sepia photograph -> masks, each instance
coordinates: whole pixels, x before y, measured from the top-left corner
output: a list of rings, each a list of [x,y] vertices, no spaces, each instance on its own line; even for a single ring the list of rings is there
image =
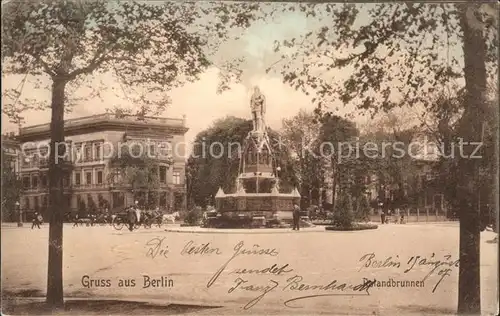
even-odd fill
[[[1,277],[1,315],[499,315],[499,97],[499,4],[495,1],[470,2],[278,1],[47,0],[2,0]]]

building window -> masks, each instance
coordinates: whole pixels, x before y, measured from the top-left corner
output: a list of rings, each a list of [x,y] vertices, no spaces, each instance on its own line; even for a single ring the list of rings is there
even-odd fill
[[[176,184],[181,184],[180,172],[176,171],[174,172],[173,173],[173,183]]]
[[[101,161],[102,159],[102,147],[100,143],[96,143],[94,146],[94,160]]]
[[[81,186],[81,174],[80,172],[76,172],[75,175],[75,185],[79,186],[80,184]]]
[[[88,185],[92,184],[92,172],[86,172],[85,179],[86,177],[86,184]]]
[[[160,183],[166,183],[167,174],[167,170],[166,166],[161,166],[159,167],[160,179]]]
[[[120,170],[117,169],[113,171],[113,175],[112,179],[114,184],[119,184],[121,181],[121,175]]]
[[[156,156],[156,149],[155,151],[156,147],[155,149],[156,145],[154,144],[150,144],[149,147],[149,155],[152,157]]]
[[[162,207],[166,207],[167,205],[167,192],[161,192],[159,201],[159,205]]]
[[[102,184],[103,182],[103,171],[97,171],[97,184]]]
[[[70,186],[71,184],[71,178],[70,174],[65,174],[63,178],[63,186],[66,187]]]
[[[39,202],[39,198],[40,197],[36,196],[34,198],[34,207],[36,211],[37,209],[37,212],[40,208]]]
[[[92,161],[92,145],[90,143],[86,143],[84,147],[85,148],[84,151],[85,152],[84,161]]]
[[[82,154],[83,156],[82,149],[82,143],[78,143],[74,145],[73,148],[74,156],[77,158],[75,159],[77,162],[81,162],[83,160]]]
[[[29,176],[24,176],[22,181],[23,185],[24,190],[25,189],[29,189],[31,186],[31,180]]]
[[[161,142],[159,146],[159,153],[162,157],[166,157],[171,156],[172,151],[171,149],[172,147],[170,143]]]
[[[87,205],[90,206],[93,204],[93,199],[91,194],[87,194]]]
[[[113,208],[124,206],[125,202],[125,197],[123,192],[113,192],[112,195]]]
[[[176,192],[174,195],[174,209],[177,210],[183,209],[183,206],[184,198],[183,194]]]
[[[143,156],[144,152],[144,148],[142,144],[141,143],[133,142],[129,145],[130,154],[134,157],[139,157]]]
[[[27,197],[25,199],[25,209],[29,210],[31,206],[30,205],[30,199],[31,198]]]

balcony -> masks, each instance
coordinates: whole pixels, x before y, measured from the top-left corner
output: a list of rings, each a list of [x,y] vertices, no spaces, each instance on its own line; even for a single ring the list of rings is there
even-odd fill
[[[44,193],[48,193],[49,191],[49,187],[47,186],[40,186],[35,188],[36,187],[23,188],[23,194]],[[71,186],[64,186],[64,191],[66,192],[71,190],[74,188]]]
[[[70,169],[73,167],[73,163],[68,159],[63,159],[65,160],[61,160],[60,164],[62,165],[63,169]],[[49,160],[41,160],[39,163],[39,169],[48,169],[49,167]]]
[[[108,186],[110,186],[109,185],[105,183],[100,183],[102,184],[74,184],[72,187],[75,189],[80,189],[78,190],[87,189],[95,189],[104,188]]]

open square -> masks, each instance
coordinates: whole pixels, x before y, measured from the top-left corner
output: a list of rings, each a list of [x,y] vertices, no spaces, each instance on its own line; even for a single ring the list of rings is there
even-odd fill
[[[429,266],[414,266],[407,274],[403,271],[411,266],[405,263],[413,256],[418,256],[445,261],[444,256],[450,255],[452,261],[457,259],[458,227],[456,223],[432,224],[382,225],[378,229],[358,232],[294,231],[288,229],[278,232],[266,232],[262,230],[193,233],[187,232],[169,232],[155,228],[148,230],[142,229],[132,232],[115,230],[109,226],[83,227],[72,228],[70,224],[64,226],[64,286],[66,298],[103,299],[119,299],[164,304],[180,303],[224,307],[198,313],[226,314],[245,313],[280,313],[284,314],[345,313],[386,315],[391,314],[454,314],[457,302],[458,268],[452,267],[451,272],[440,283],[439,269],[431,274],[419,288],[417,284],[412,287],[371,287],[368,295],[357,296],[348,290],[343,297],[328,296],[305,299],[284,304],[288,300],[298,297],[339,293],[339,291],[314,289],[300,291],[291,289],[289,278],[300,276],[303,284],[325,285],[336,279],[340,283],[359,284],[364,278],[382,281],[422,281],[433,268]],[[39,229],[4,227],[2,239],[3,258],[2,283],[4,292],[12,294],[32,293],[41,298],[45,293],[46,283],[48,226]],[[484,231],[481,240],[481,280],[483,312],[488,315],[495,312],[497,272],[497,245],[487,243],[495,234]],[[276,249],[277,256],[251,255],[234,257],[209,289],[206,285],[213,276],[234,254],[234,248],[240,241],[249,249]],[[242,284],[233,290],[239,278],[246,280],[245,285],[266,286],[273,280],[280,284],[252,307],[245,311],[244,306],[264,292],[260,290],[244,290]],[[391,256],[391,262],[401,262],[401,268],[393,266],[374,268],[362,267],[368,262],[360,258],[373,252],[372,266],[384,266],[374,261],[384,261]],[[110,280],[111,287],[84,287],[85,277],[94,280]],[[276,270],[284,266],[283,273],[244,273],[243,269],[263,270],[274,265]],[[151,280],[173,280],[170,284],[154,287],[145,283],[146,275]],[[135,286],[118,287],[120,280],[135,280]],[[162,239],[161,247],[166,253],[149,252]],[[433,288],[439,283],[434,293]]]

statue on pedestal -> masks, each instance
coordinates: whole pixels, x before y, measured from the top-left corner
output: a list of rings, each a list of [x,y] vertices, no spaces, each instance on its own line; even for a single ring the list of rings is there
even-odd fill
[[[255,85],[253,94],[250,102],[252,114],[253,126],[253,131],[265,132],[264,113],[265,115],[266,108],[265,101],[266,103],[265,97],[260,91],[259,87]]]

